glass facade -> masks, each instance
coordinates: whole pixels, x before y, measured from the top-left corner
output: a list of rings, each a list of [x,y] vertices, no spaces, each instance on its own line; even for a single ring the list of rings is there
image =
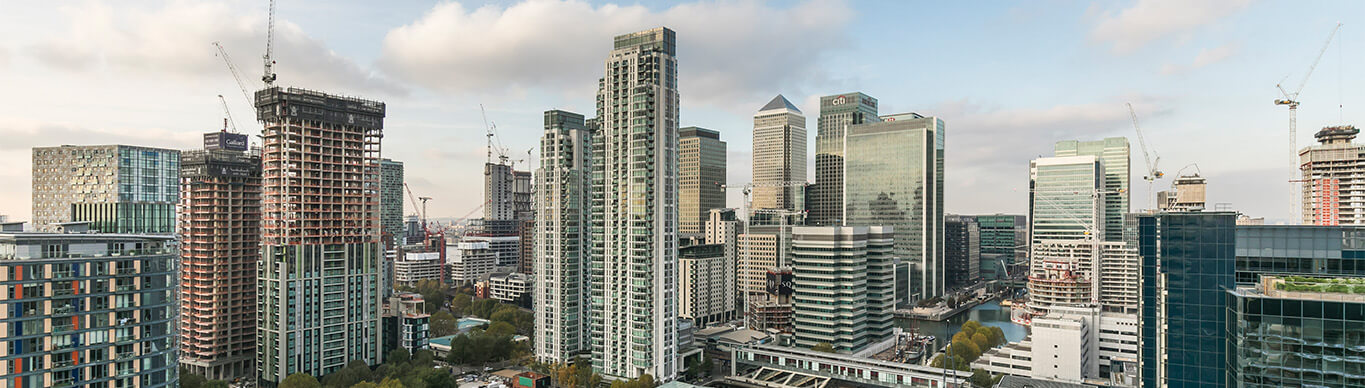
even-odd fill
[[[1095,156],[1079,156],[1039,158],[1032,161],[1030,171],[1030,217],[1032,221],[1030,243],[1037,243],[1041,241],[1061,239],[1070,240],[1086,239],[1091,233],[1088,228],[1094,225],[1096,233],[1103,233],[1102,222],[1102,208],[1095,197],[1103,184],[1103,166]]]
[[[1328,275],[1365,276],[1365,227],[1340,226],[1282,225],[1244,225],[1237,227],[1236,264],[1236,281],[1240,284],[1255,283],[1260,275]]]
[[[931,117],[915,117],[852,126],[848,128],[845,153],[845,226],[892,226],[895,230],[895,256],[911,265],[911,299],[931,298],[943,294],[945,289],[943,190],[943,149],[944,121]]]
[[[815,182],[809,204],[810,214],[809,223],[813,225],[845,225],[844,221],[845,133],[850,126],[879,121],[876,99],[859,92],[820,97],[820,114],[817,120],[817,132],[815,148]]]
[[[59,147],[33,148],[33,205],[35,226],[38,230],[53,231],[53,223],[76,221],[91,221],[97,223],[91,227],[106,232],[125,232],[167,234],[174,233],[175,213],[174,208],[179,196],[180,153],[174,150],[122,145],[82,146],[63,145]]]
[[[1205,213],[1174,213],[1146,214],[1137,216],[1137,228],[1141,266],[1141,282],[1139,331],[1140,377],[1143,387],[1225,387],[1226,291],[1234,288],[1235,212],[1209,212]]]
[[[1123,217],[1129,211],[1130,179],[1130,149],[1127,137],[1111,137],[1096,141],[1059,141],[1054,145],[1055,156],[1091,155],[1099,158],[1104,168],[1103,188],[1107,192],[1103,200],[1104,233],[1106,241],[1117,241],[1121,240]]]
[[[1017,267],[1021,272],[1025,269],[1016,266],[1027,267],[1027,217],[1022,215],[1009,215],[996,214],[974,216],[980,228],[980,247],[981,255],[979,267],[980,274],[983,280],[996,280],[1006,278],[1005,269],[1002,265],[1009,266],[1009,272],[1014,274]]]
[[[1355,294],[1341,294],[1298,292],[1269,296],[1257,289],[1242,288],[1227,292],[1227,348],[1228,354],[1227,377],[1229,386],[1248,387],[1365,387],[1365,297]]]
[[[91,221],[91,230],[96,230],[107,233],[125,233],[166,234],[173,233],[176,227],[175,222],[176,215],[175,203],[132,203],[119,202],[115,203],[80,203],[72,204],[72,221]]]

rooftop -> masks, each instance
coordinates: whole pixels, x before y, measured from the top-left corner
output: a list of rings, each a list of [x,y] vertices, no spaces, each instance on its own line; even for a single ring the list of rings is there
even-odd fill
[[[1323,277],[1291,276],[1262,276],[1260,282],[1254,287],[1239,287],[1238,292],[1244,295],[1262,295],[1273,298],[1317,300],[1330,300],[1365,303],[1365,278]]]
[[[780,94],[758,110],[761,112],[772,110],[790,110],[799,114],[802,113],[799,109],[782,95]]]

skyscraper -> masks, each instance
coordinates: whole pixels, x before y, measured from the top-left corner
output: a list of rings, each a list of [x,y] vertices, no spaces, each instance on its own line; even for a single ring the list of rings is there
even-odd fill
[[[866,226],[850,227],[834,226],[830,227],[795,227],[793,231],[792,252],[793,269],[795,344],[800,347],[812,347],[821,343],[829,343],[836,351],[857,352],[892,335],[894,303],[894,267],[892,255],[894,234],[892,227]]]
[[[1229,290],[1234,289],[1235,249],[1235,212],[1205,212],[1201,213],[1167,213],[1139,215],[1136,220],[1141,270],[1139,337],[1139,358],[1141,387],[1225,387],[1227,367],[1226,342]]]
[[[513,220],[516,214],[515,191],[517,184],[517,178],[512,165],[504,163],[494,163],[490,162],[484,164],[484,196],[485,200],[484,207],[484,220]]]
[[[704,236],[705,224],[711,209],[725,208],[726,202],[725,194],[726,174],[726,142],[719,140],[719,132],[699,127],[686,127],[679,130],[679,201],[680,211],[679,232],[685,235],[699,237]]]
[[[41,231],[53,231],[55,222],[90,221],[92,229],[110,233],[136,233],[175,234],[175,215],[179,192],[179,151],[175,150],[123,145],[73,146],[64,145],[59,147],[34,147],[32,158],[32,198],[34,227]]]
[[[804,210],[804,191],[801,185],[789,186],[794,182],[807,182],[807,143],[806,118],[801,111],[783,96],[779,95],[758,110],[754,117],[752,180],[754,186],[752,190],[752,205],[754,209],[781,209],[799,211]]]
[[[858,124],[880,121],[877,115],[877,99],[858,92],[828,96],[820,98],[820,114],[818,121],[815,153],[815,182],[811,202],[809,223],[813,225],[844,225],[844,178],[845,174],[844,157],[845,133],[849,127]]]
[[[1028,221],[1026,216],[1017,215],[993,214],[991,215],[978,215],[973,217],[980,226],[981,262],[979,267],[982,278],[986,280],[1006,279],[1006,272],[1017,275],[1027,270],[1028,234]]]
[[[729,276],[734,272],[733,267],[727,266],[728,262],[724,250],[725,246],[721,244],[703,244],[681,247],[679,255],[679,317],[693,320],[697,327],[705,327],[711,324],[728,321],[735,318],[735,303],[733,277]]]
[[[1062,157],[1046,157],[1033,160],[1030,164],[1030,188],[1029,217],[1031,221],[1030,234],[1030,245],[1046,240],[1082,240],[1094,233],[1105,239],[1107,228],[1104,212],[1104,170],[1100,159],[1092,155]],[[1122,239],[1122,225],[1120,224],[1118,239]]]
[[[631,379],[648,373],[658,381],[671,381],[678,375],[676,317],[677,306],[678,200],[678,92],[675,32],[662,27],[615,37],[613,50],[604,62],[604,77],[599,80],[597,107],[600,128],[593,134],[592,245],[592,333],[594,370],[606,376]]]
[[[380,320],[382,292],[379,279],[382,254],[380,223],[380,152],[385,106],[383,102],[331,95],[305,89],[273,87],[256,92],[257,119],[264,124],[262,163],[262,254],[259,278],[257,367],[262,381],[279,382],[294,372],[320,376],[339,370],[347,363],[356,359],[372,365],[382,362]]]
[[[848,126],[845,133],[843,196],[845,225],[858,226],[891,226],[896,232],[894,257],[910,263],[910,297],[915,300],[939,296],[945,292],[944,229],[943,199],[944,195],[944,123],[941,119],[911,113],[883,117],[881,121]]]
[[[1299,153],[1302,187],[1302,223],[1316,225],[1365,225],[1365,206],[1360,205],[1362,199],[1360,194],[1365,187],[1365,179],[1361,178],[1365,163],[1365,145],[1352,142],[1360,131],[1352,125],[1325,127],[1314,135],[1320,144],[1302,148]]]
[[[540,167],[534,176],[538,179],[536,195],[535,249],[534,292],[532,299],[535,304],[535,356],[542,362],[553,363],[570,361],[574,355],[591,351],[590,329],[591,286],[588,282],[589,252],[591,245],[589,223],[591,219],[592,131],[586,124],[582,115],[564,111],[552,110],[544,113],[544,132],[540,144]]]
[[[1130,151],[1127,137],[1110,137],[1096,141],[1060,141],[1055,144],[1055,157],[1090,155],[1097,157],[1103,165],[1104,172],[1102,188],[1106,193],[1103,199],[1104,239],[1108,241],[1121,241],[1124,215],[1129,212],[1130,178]]]
[[[945,247],[946,287],[950,289],[957,289],[973,285],[981,280],[980,269],[981,261],[981,228],[974,218],[956,215],[945,216]]]
[[[257,310],[257,267],[260,256],[261,226],[261,167],[259,149],[248,152],[226,149],[204,149],[181,153],[179,225],[180,261],[180,363],[194,373],[216,380],[232,380],[236,378],[251,378],[255,373]]]
[[[400,246],[404,233],[403,226],[404,204],[406,198],[404,183],[404,165],[401,161],[397,161],[385,158],[380,161],[381,172],[380,185],[380,215],[381,231],[385,238],[384,245],[389,249],[395,249]]]

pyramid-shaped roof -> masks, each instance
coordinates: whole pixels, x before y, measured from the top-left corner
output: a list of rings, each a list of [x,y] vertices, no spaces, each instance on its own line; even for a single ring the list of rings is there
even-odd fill
[[[773,99],[761,108],[759,111],[789,109],[801,114],[801,111],[788,100],[783,95],[779,94]]]

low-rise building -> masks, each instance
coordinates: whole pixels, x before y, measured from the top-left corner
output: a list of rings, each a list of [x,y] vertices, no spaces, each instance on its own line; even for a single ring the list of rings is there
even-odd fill
[[[401,258],[393,262],[394,272],[394,280],[396,284],[411,287],[415,287],[417,283],[423,280],[441,280],[443,265],[440,252],[405,252]]]
[[[1365,359],[1359,357],[1365,342],[1365,277],[1263,276],[1254,286],[1240,286],[1228,292],[1227,318],[1229,322],[1226,343],[1228,351],[1228,385],[1245,386],[1365,387]]]
[[[498,253],[491,249],[488,242],[483,241],[477,242],[470,242],[466,241],[447,246],[447,254],[450,274],[449,278],[453,285],[463,285],[475,283],[496,269],[498,261]]]
[[[529,294],[532,289],[533,280],[529,275],[518,272],[503,272],[489,275],[486,285],[487,289],[487,297],[509,303],[521,305],[529,307],[529,303],[521,303],[524,302],[529,302]]]
[[[425,313],[425,302],[421,294],[411,293],[398,293],[387,299],[382,316],[384,323],[384,340],[385,352],[401,348],[411,353],[429,347],[429,315]]]
[[[698,327],[705,327],[713,323],[733,320],[736,313],[734,291],[735,287],[730,281],[734,272],[733,267],[727,267],[728,261],[724,243],[686,246],[679,249],[679,287],[680,301],[678,315],[682,318],[692,319]]]

